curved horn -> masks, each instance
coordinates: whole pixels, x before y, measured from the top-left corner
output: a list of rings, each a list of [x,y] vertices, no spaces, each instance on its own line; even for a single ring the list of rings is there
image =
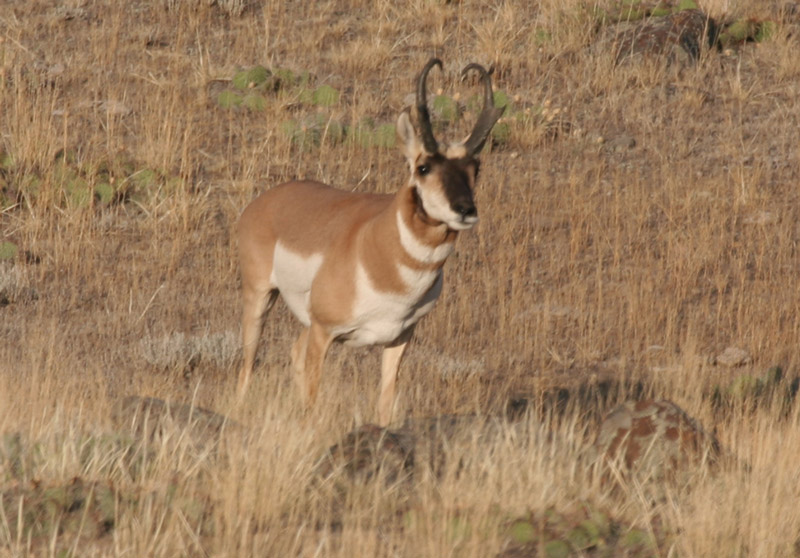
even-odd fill
[[[440,59],[436,58],[431,58],[423,68],[418,78],[417,85],[416,97],[419,131],[425,150],[430,153],[436,153],[438,150],[438,143],[433,133],[427,104],[426,91],[426,82],[428,74],[433,66],[437,66],[442,70],[442,63]]]
[[[491,74],[492,70],[488,71],[480,65],[476,63],[471,63],[462,70],[462,79],[464,79],[470,70],[475,70],[479,73],[484,86],[484,103],[482,111],[478,118],[474,128],[467,140],[463,143],[466,150],[470,155],[474,155],[480,152],[493,126],[502,115],[506,107],[495,107],[491,81]]]

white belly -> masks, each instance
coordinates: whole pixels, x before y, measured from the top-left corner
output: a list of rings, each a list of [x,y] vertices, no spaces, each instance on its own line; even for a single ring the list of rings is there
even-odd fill
[[[306,326],[310,326],[309,303],[311,285],[323,261],[323,254],[315,254],[305,257],[291,251],[278,242],[275,246],[272,271],[270,278],[271,283],[279,290],[282,297],[293,314]]]
[[[356,274],[356,298],[351,319],[333,333],[343,336],[346,344],[357,346],[390,343],[399,337],[401,333],[414,324],[431,310],[442,289],[442,275],[441,270],[417,272],[405,268],[401,269],[401,275],[409,287],[404,293],[388,293],[375,289],[363,267],[359,265]]]

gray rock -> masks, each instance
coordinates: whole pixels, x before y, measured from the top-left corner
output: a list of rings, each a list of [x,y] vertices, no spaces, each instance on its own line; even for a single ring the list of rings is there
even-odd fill
[[[698,464],[715,462],[720,454],[720,446],[715,437],[703,429],[701,425],[678,406],[667,400],[627,401],[613,410],[602,422],[593,449],[598,462],[608,464],[624,474],[632,474],[649,479],[673,478],[678,475],[694,471]]]
[[[112,422],[118,430],[131,433],[137,440],[150,444],[167,439],[171,436],[179,437],[185,434],[196,449],[203,450],[215,446],[226,436],[243,437],[247,431],[243,425],[227,417],[202,408],[191,405],[171,402],[156,398],[137,396],[129,396],[120,401],[112,410]]]
[[[750,363],[752,360],[750,354],[746,351],[737,347],[730,346],[726,348],[723,352],[716,356],[714,362],[716,364],[728,367],[735,367],[744,365]]]

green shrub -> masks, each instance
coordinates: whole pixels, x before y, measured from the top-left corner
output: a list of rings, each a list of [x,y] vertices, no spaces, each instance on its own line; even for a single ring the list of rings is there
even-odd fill
[[[498,122],[493,128],[491,132],[491,137],[493,142],[497,144],[503,145],[508,143],[511,137],[511,128],[508,122]]]
[[[387,148],[392,148],[396,145],[397,134],[395,125],[391,124],[380,124],[374,131],[372,141],[373,146]]]
[[[511,100],[509,96],[504,92],[500,90],[496,90],[493,95],[494,103],[496,107],[501,108],[505,107],[509,107]]]
[[[449,96],[443,95],[437,95],[433,100],[432,106],[434,111],[438,117],[448,122],[455,122],[459,116],[459,108],[457,102]]]
[[[241,102],[242,106],[243,106],[251,110],[262,112],[266,109],[266,105],[267,103],[266,99],[263,95],[256,93],[250,93],[244,97]]]
[[[509,534],[514,541],[519,544],[526,544],[535,541],[537,537],[537,531],[530,521],[524,520],[517,520],[510,526]]]
[[[338,103],[340,95],[339,91],[329,85],[323,84],[315,89],[311,94],[310,101],[317,106],[329,107]]]
[[[256,66],[246,70],[240,70],[233,76],[232,83],[235,88],[243,91],[247,89],[267,86],[272,77],[272,72],[263,66]]]
[[[241,96],[231,91],[223,91],[219,93],[217,98],[217,102],[221,108],[228,109],[240,106],[243,100]]]
[[[94,190],[95,196],[99,203],[107,205],[113,201],[115,197],[116,192],[113,186],[107,182],[101,182],[96,184]]]
[[[0,261],[7,260],[13,260],[16,256],[18,252],[18,247],[15,243],[8,241],[2,241],[0,244]]]

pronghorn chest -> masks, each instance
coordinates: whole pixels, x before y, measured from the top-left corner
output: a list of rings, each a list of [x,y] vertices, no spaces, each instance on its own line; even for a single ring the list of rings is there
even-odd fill
[[[355,296],[350,319],[338,331],[347,343],[355,345],[384,344],[392,342],[405,330],[431,311],[442,290],[442,265],[455,246],[452,241],[434,246],[427,245],[413,233],[399,212],[396,216],[396,257],[384,259],[380,270],[368,265],[367,250],[364,260],[357,263],[354,276]]]
[[[394,232],[386,233],[386,227],[379,233],[367,226],[351,236],[332,239],[327,249],[306,256],[277,242],[270,279],[273,286],[278,289],[293,314],[306,326],[315,321],[325,326],[333,337],[351,345],[389,344],[431,311],[442,290],[442,266],[454,247],[454,237],[432,247],[413,233],[401,216],[397,214]]]
[[[399,271],[407,288],[397,291],[385,291],[376,286],[363,266],[359,265],[356,270],[354,303],[349,321],[336,328],[335,334],[342,337],[346,344],[355,346],[390,343],[399,337],[401,333],[414,324],[431,311],[442,290],[442,269],[418,271],[399,265]]]

